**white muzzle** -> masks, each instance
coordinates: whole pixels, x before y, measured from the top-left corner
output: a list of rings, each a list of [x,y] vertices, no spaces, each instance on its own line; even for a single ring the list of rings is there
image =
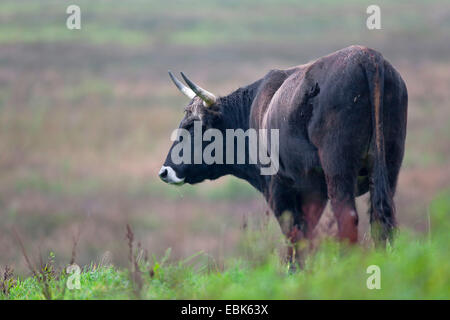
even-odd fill
[[[176,172],[170,167],[166,166],[162,166],[159,172],[159,176],[161,179],[163,181],[170,184],[180,185],[184,184],[184,178],[181,178],[177,177]]]

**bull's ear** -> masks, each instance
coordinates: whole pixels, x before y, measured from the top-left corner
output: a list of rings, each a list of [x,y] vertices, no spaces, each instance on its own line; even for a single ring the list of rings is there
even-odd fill
[[[172,74],[170,70],[169,69],[168,73],[171,79],[175,85],[182,93],[188,97],[188,98],[193,99],[196,95],[194,91],[187,87]]]
[[[216,98],[215,95],[202,88],[194,83],[181,72],[181,75],[187,84],[195,93],[198,96],[202,99],[205,107],[208,107],[212,105],[216,102]]]

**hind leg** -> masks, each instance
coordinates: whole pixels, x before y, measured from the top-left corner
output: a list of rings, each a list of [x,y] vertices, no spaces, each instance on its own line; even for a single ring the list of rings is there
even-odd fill
[[[356,243],[358,240],[358,216],[355,204],[355,199],[350,186],[354,182],[353,178],[349,175],[346,177],[332,175],[328,175],[327,179],[331,205],[332,206],[332,210],[337,221],[338,229],[338,238],[342,241],[347,241],[350,243]]]
[[[337,221],[338,229],[338,238],[342,241],[346,241],[350,243],[356,243],[358,240],[358,216],[355,203],[355,194],[357,174],[356,163],[358,158],[357,153],[350,150],[340,149],[335,144],[334,146],[329,144],[327,149],[322,150],[318,149],[327,184],[328,196],[330,200],[333,213]]]
[[[333,101],[324,101],[322,106],[326,112],[316,114],[317,119],[313,119],[308,130],[311,141],[317,148],[324,176],[326,181],[328,197],[330,201],[333,213],[337,221],[338,229],[338,239],[355,244],[358,240],[358,216],[355,203],[357,184],[357,177],[367,153],[371,134],[371,123],[370,108],[367,97],[363,96],[356,100],[347,101],[347,96],[343,94],[347,88],[339,86],[340,90],[328,94],[337,98]],[[347,89],[352,92],[352,87]]]

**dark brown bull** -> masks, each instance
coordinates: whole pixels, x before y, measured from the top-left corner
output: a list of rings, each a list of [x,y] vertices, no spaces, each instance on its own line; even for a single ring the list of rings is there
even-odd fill
[[[407,116],[407,89],[400,75],[377,51],[361,46],[351,46],[309,63],[285,70],[272,70],[263,78],[224,97],[217,97],[194,84],[182,74],[190,89],[184,85],[170,74],[178,88],[192,99],[186,109],[186,114],[179,127],[192,131],[192,123],[196,120],[202,120],[202,130],[217,128],[223,132],[227,129],[279,129],[279,171],[273,176],[261,176],[258,164],[184,164],[174,165],[169,154],[159,174],[165,182],[180,184],[186,182],[192,184],[229,174],[244,179],[264,194],[278,220],[285,211],[292,213],[293,223],[284,233],[294,243],[304,237],[310,238],[329,199],[338,224],[338,237],[353,243],[358,239],[357,231],[358,217],[354,198],[370,191],[370,218],[373,239],[383,246],[396,227],[395,210],[393,198],[404,151]]]

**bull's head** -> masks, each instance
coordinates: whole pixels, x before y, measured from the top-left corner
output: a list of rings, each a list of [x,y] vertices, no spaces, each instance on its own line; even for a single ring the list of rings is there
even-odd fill
[[[170,77],[178,89],[191,100],[185,108],[185,115],[181,122],[177,131],[176,137],[171,137],[174,142],[170,149],[165,161],[159,172],[159,177],[166,183],[179,185],[184,183],[188,183],[192,184],[200,182],[206,179],[215,179],[225,174],[225,165],[213,164],[208,164],[202,159],[196,158],[195,150],[203,155],[203,149],[206,147],[207,143],[196,138],[195,135],[202,137],[206,130],[211,128],[223,130],[220,104],[215,95],[205,90],[194,83],[181,73],[182,76],[188,86],[185,85],[180,81],[169,71]],[[190,148],[179,148],[181,143],[186,143],[188,140],[190,144]],[[174,159],[174,155],[179,159],[180,157],[184,159],[181,163]],[[189,154],[185,154],[186,150],[190,150]]]

